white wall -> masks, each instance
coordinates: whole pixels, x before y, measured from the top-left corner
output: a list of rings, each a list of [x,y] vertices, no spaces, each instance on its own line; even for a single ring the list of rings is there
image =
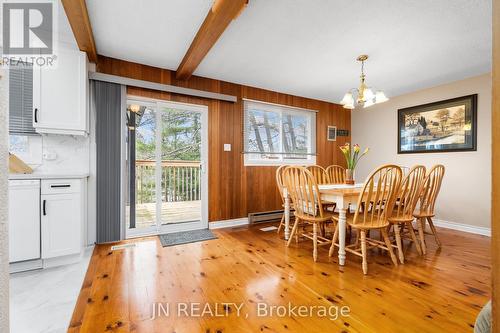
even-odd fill
[[[491,74],[487,74],[396,97],[385,103],[365,109],[357,109],[352,111],[352,142],[360,144],[362,148],[369,147],[371,150],[358,165],[356,172],[356,181],[362,182],[370,171],[380,165],[387,163],[409,166],[420,164],[430,167],[435,164],[442,164],[446,167],[446,171],[441,190],[437,201],[436,218],[445,221],[481,227],[490,227],[491,177]],[[397,109],[478,93],[478,108],[477,151],[470,152],[411,154],[397,154]]]
[[[0,68],[0,332],[9,332],[9,276],[8,219],[8,166],[8,99],[8,71]]]

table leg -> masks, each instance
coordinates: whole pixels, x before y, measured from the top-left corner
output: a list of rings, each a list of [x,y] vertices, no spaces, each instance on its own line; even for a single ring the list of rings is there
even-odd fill
[[[285,200],[284,207],[285,213],[284,211],[285,217],[284,236],[285,240],[288,240],[290,231],[289,229],[290,219],[290,201],[289,197],[286,192],[285,195]]]
[[[338,256],[339,260],[339,265],[343,266],[345,263],[346,253],[345,249],[346,227],[346,215],[347,209],[343,207],[339,209],[339,239],[338,237],[339,245],[339,252]]]

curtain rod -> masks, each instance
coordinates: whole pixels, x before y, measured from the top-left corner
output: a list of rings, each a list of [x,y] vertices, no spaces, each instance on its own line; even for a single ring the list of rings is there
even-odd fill
[[[268,102],[250,99],[244,98],[241,99],[244,101],[252,102],[270,105],[280,107],[284,107],[299,110],[303,111],[312,112],[318,113],[320,111],[316,110],[315,110],[303,108],[292,106],[287,105],[283,104],[279,104]]]
[[[134,79],[113,75],[89,71],[88,76],[90,80],[102,81],[107,82],[143,88],[179,94],[185,95],[232,102],[237,102],[237,97],[235,96],[217,93],[194,89],[175,86],[142,80]]]

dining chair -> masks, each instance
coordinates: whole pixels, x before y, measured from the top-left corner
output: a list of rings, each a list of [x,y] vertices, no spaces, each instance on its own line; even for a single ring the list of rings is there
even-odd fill
[[[326,169],[321,166],[317,165],[306,166],[308,172],[309,170],[315,179],[317,184],[320,185],[328,184],[332,184],[332,182],[326,170]],[[327,201],[323,201],[322,203],[325,210],[331,211],[335,211],[336,207],[336,203]],[[322,224],[321,229],[321,235],[324,236],[326,232],[325,228],[325,224]]]
[[[346,169],[342,166],[338,165],[331,165],[326,168],[326,171],[329,177],[332,184],[344,184],[345,182]],[[352,228],[348,227],[349,231],[349,238],[350,240],[352,235],[351,233],[351,229]],[[335,210],[336,206],[336,204],[333,205],[333,210]],[[348,212],[350,212],[350,207],[349,205]]]
[[[298,228],[301,223],[312,225],[313,229],[312,233],[303,231],[302,236],[313,241],[313,259],[317,262],[317,247],[323,245],[330,244],[332,241],[318,234],[318,228],[326,222],[333,221],[333,213],[325,210],[322,203],[319,199],[319,192],[318,185],[313,174],[304,167],[296,166],[288,166],[283,173],[283,182],[287,189],[291,198],[295,211],[295,220],[287,245],[290,245],[294,235],[298,235]]]
[[[316,165],[310,165],[312,166],[307,166],[307,170],[311,172],[311,173],[315,179],[317,184],[319,185],[326,184],[330,184],[331,182],[329,176],[326,171],[322,166]]]
[[[391,215],[395,205],[397,195],[401,184],[402,172],[399,166],[395,165],[383,165],[372,172],[368,177],[364,184],[358,199],[354,215],[347,216],[347,224],[360,233],[360,240],[354,244],[346,246],[346,251],[362,257],[362,265],[363,273],[367,274],[368,270],[367,259],[367,249],[375,247],[388,251],[394,266],[398,265],[396,257],[393,251],[387,228],[389,225],[388,219]],[[384,241],[372,239],[367,237],[367,233],[373,230],[379,230]],[[335,248],[339,232],[337,224],[330,249],[329,255],[332,256]],[[370,207],[370,209],[364,209],[361,207]]]
[[[425,178],[424,183],[419,200],[419,206],[414,216],[418,220],[417,225],[423,254],[426,254],[425,236],[426,220],[430,227],[431,231],[435,238],[436,243],[440,248],[441,243],[438,237],[437,232],[432,219],[435,215],[434,211],[436,200],[440,190],[445,171],[445,167],[439,164],[432,167]]]
[[[396,243],[399,259],[402,264],[404,263],[404,256],[403,249],[402,234],[406,228],[408,231],[411,240],[415,243],[418,253],[422,254],[419,242],[416,237],[413,227],[414,216],[413,215],[421,193],[425,177],[426,171],[425,166],[420,165],[416,165],[409,170],[402,182],[397,198],[396,204],[392,214],[388,219],[388,222],[393,226]]]
[[[287,166],[288,165],[282,165],[277,168],[276,173],[276,180],[277,186],[279,190],[280,196],[282,200],[282,206],[285,207],[284,189],[283,178],[283,172]],[[283,213],[277,232],[279,234],[284,225],[285,219],[285,213]],[[290,207],[290,211],[292,211],[292,207]]]
[[[331,165],[326,168],[326,172],[328,175],[332,184],[344,184],[345,180],[345,169],[343,166],[337,165]]]
[[[403,175],[403,177],[407,175],[410,172],[411,168],[407,166],[399,165],[397,165],[401,168]]]

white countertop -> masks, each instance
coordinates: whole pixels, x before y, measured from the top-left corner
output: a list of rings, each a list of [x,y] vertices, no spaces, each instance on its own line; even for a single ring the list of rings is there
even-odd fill
[[[80,173],[66,174],[62,173],[58,174],[40,173],[34,173],[30,174],[9,174],[9,179],[11,180],[34,179],[77,179],[86,178],[90,175],[87,173]]]

